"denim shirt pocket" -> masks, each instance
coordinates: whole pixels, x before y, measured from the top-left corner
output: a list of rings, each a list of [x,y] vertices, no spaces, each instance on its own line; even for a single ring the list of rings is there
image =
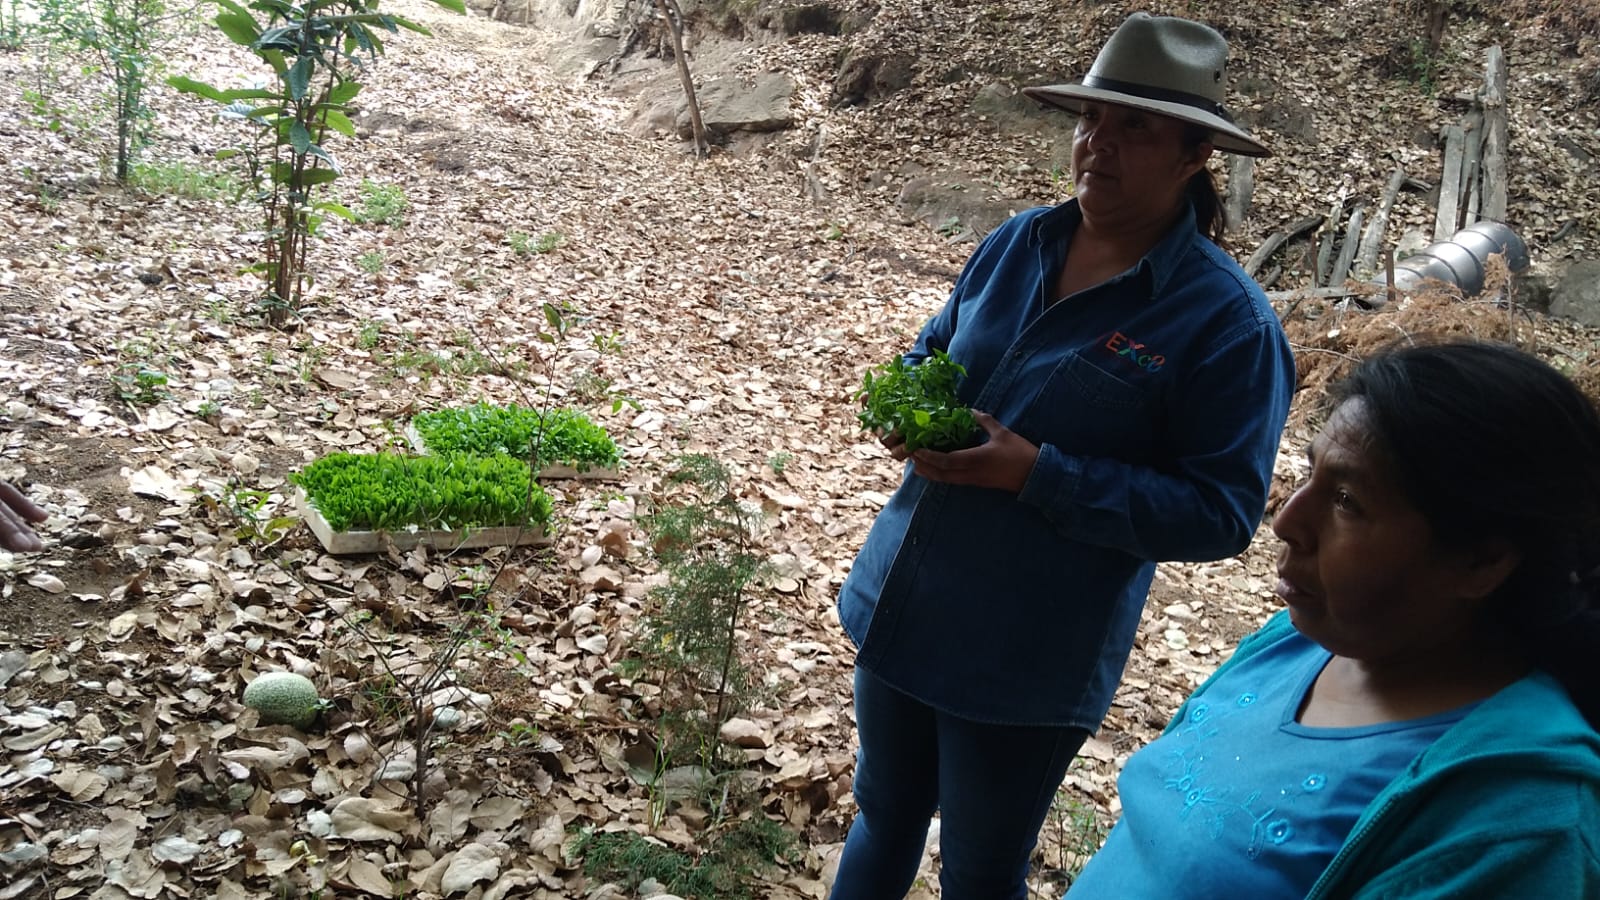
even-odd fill
[[[1081,354],[1075,352],[1069,354],[1059,365],[1046,387],[1047,392],[1057,380],[1062,380],[1087,404],[1098,409],[1115,410],[1132,410],[1144,406],[1148,398],[1142,389],[1098,367]]]
[[[1153,396],[1148,389],[1127,381],[1101,368],[1080,353],[1070,351],[1054,367],[1024,412],[1018,430],[1033,441],[1051,443],[1073,452],[1104,453],[1122,448],[1126,439],[1149,429]]]

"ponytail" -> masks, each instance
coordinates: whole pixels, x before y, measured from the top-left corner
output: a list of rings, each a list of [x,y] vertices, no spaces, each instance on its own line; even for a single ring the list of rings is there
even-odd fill
[[[1197,229],[1224,251],[1230,249],[1225,237],[1227,225],[1223,199],[1215,178],[1208,167],[1203,167],[1187,181],[1185,193],[1194,209]],[[1203,143],[1211,142],[1214,136],[1212,131],[1196,124],[1186,124],[1182,139],[1185,150],[1191,150]]]
[[[1223,201],[1214,177],[1208,168],[1203,168],[1188,179],[1186,193],[1194,208],[1197,228],[1214,243],[1225,251],[1229,248],[1225,238],[1227,224]]]
[[[1592,726],[1600,731],[1600,566],[1586,574],[1570,573],[1565,584],[1553,592],[1558,599],[1554,603],[1542,604],[1536,599],[1524,605],[1521,615],[1501,615],[1511,632],[1519,635],[1531,662],[1557,679]],[[1543,604],[1549,611],[1538,609]]]

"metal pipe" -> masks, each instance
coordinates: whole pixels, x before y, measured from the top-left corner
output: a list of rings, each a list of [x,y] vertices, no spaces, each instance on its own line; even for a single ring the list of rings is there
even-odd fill
[[[1492,221],[1480,221],[1459,231],[1447,240],[1432,244],[1415,254],[1395,262],[1393,278],[1395,289],[1412,290],[1428,279],[1436,279],[1458,287],[1465,296],[1473,296],[1483,289],[1487,262],[1491,255],[1502,254],[1512,274],[1527,270],[1530,260],[1526,244],[1508,225]],[[1380,272],[1372,282],[1388,288],[1389,277]]]

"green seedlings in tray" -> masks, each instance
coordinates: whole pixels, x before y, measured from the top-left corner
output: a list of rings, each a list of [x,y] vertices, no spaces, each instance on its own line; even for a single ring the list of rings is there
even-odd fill
[[[542,415],[539,411],[514,405],[502,406],[480,403],[469,407],[425,412],[414,417],[412,424],[430,453],[506,454],[526,460],[536,448],[540,467],[553,464],[569,465],[581,471],[616,468],[620,460],[618,449],[605,430],[576,410],[556,409]]]
[[[477,528],[548,524],[552,501],[532,479],[527,463],[512,457],[457,454],[411,456],[393,453],[361,454],[337,453],[320,458],[291,477],[335,532]]]
[[[863,428],[880,434],[899,433],[905,440],[905,447],[909,452],[925,448],[942,451],[957,449],[970,445],[978,426],[970,411],[959,399],[957,391],[966,373],[964,367],[954,361],[942,350],[934,350],[931,356],[917,363],[908,363],[902,356],[868,370],[855,397],[864,404],[857,416]]]

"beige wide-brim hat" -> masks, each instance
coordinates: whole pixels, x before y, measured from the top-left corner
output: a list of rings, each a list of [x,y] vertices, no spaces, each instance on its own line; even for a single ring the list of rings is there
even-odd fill
[[[1212,144],[1219,150],[1257,157],[1270,156],[1270,151],[1233,122],[1223,103],[1225,88],[1226,41],[1217,31],[1201,23],[1174,17],[1156,17],[1143,12],[1133,14],[1118,28],[1099,53],[1088,74],[1076,83],[1024,88],[1024,94],[1042,103],[1080,114],[1083,101],[1096,101],[1138,108],[1206,127],[1213,132]]]

